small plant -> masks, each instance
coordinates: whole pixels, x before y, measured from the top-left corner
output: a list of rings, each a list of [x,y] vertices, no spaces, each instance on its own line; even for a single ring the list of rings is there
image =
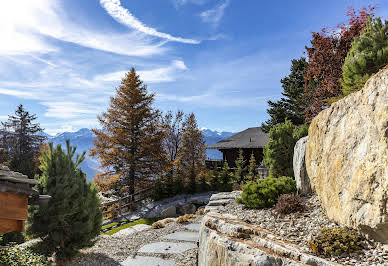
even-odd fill
[[[198,215],[203,215],[204,213],[204,208],[201,208],[197,210],[195,214]]]
[[[21,248],[17,246],[13,246],[15,247],[7,248],[1,248],[0,251],[0,265],[50,265],[46,257],[45,256],[36,254],[29,249],[27,248]]]
[[[322,255],[331,256],[335,255],[348,254],[358,251],[362,249],[361,243],[363,239],[362,236],[355,231],[347,228],[324,228],[320,234],[313,240],[309,244],[309,245],[313,252]]]
[[[185,215],[178,217],[179,218],[175,221],[178,223],[184,223],[188,222],[191,218],[195,218],[195,215],[191,214],[185,214]]]
[[[271,207],[275,205],[279,196],[283,194],[296,193],[296,181],[289,177],[278,177],[280,178],[266,177],[268,178],[258,180],[257,182],[249,182],[243,186],[242,198],[237,200],[238,203],[241,203],[250,208],[254,208],[258,209]]]
[[[156,223],[155,221],[152,225],[152,228],[154,229],[158,229],[166,227],[165,226],[162,222],[158,221]]]
[[[279,214],[288,214],[296,212],[303,212],[305,208],[305,205],[303,200],[299,195],[293,194],[282,194],[284,195],[280,195],[275,206],[275,211]]]

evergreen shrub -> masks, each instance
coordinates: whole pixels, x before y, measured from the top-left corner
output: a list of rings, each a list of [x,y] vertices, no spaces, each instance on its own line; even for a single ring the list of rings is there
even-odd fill
[[[42,152],[40,159],[40,169],[42,173],[38,187],[40,193],[50,195],[51,198],[47,205],[38,207],[30,211],[31,216],[30,218],[31,224],[28,228],[29,235],[41,238],[40,249],[48,255],[54,254],[58,260],[68,259],[77,253],[79,249],[93,246],[100,233],[102,220],[101,204],[97,193],[97,189],[95,185],[86,181],[86,174],[78,168],[85,156],[85,152],[80,156],[78,155],[73,159],[77,148],[70,146],[70,142],[66,140],[67,152],[63,151],[61,145],[57,145],[55,149],[51,142],[48,148]]]
[[[296,212],[303,212],[305,208],[305,204],[303,200],[299,195],[293,194],[282,194],[284,195],[280,195],[275,206],[275,211],[279,214],[288,214]]]
[[[362,250],[362,245],[363,237],[355,231],[347,228],[324,228],[320,234],[314,239],[309,243],[310,247],[314,253],[321,255],[330,256],[337,255],[348,254]]]
[[[285,194],[296,193],[296,182],[292,178],[283,176],[278,178],[268,177],[264,179],[261,179],[256,182],[249,182],[243,186],[242,197],[237,200],[238,203],[241,203],[250,208],[258,209],[271,207],[275,205],[279,196]]]
[[[348,95],[353,92],[362,89],[365,83],[370,77],[388,64],[388,21],[383,22],[379,17],[375,19],[369,19],[366,26],[359,35],[353,42],[350,50],[347,55],[342,68],[343,73],[343,77],[341,81],[342,89],[344,96]]]
[[[0,246],[5,246],[11,244],[20,244],[25,242],[25,237],[24,233],[18,232],[10,232],[0,236]]]
[[[294,177],[293,166],[293,161],[294,147],[297,141],[308,134],[308,125],[298,127],[294,125],[288,120],[283,124],[279,124],[272,127],[269,133],[270,140],[264,148],[263,152],[264,154],[264,158],[263,160],[266,167],[269,168],[269,175],[273,177],[287,176]]]

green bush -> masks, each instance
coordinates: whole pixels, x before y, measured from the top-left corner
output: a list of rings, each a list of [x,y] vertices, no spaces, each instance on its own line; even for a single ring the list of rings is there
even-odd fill
[[[308,134],[308,126],[306,125],[299,127],[295,126],[288,120],[283,124],[279,124],[271,128],[270,133],[269,131],[270,140],[264,148],[263,152],[264,154],[264,158],[263,160],[266,167],[269,168],[269,175],[273,177],[286,176],[294,177],[293,166],[293,159],[294,147],[297,141]]]
[[[23,233],[19,232],[10,232],[0,236],[0,246],[5,246],[11,244],[20,244],[25,242],[25,236]]]
[[[15,247],[7,248],[1,248],[0,251],[0,265],[27,265],[25,266],[32,265],[50,265],[46,257],[41,255],[38,255],[32,252],[30,249],[26,248],[21,248],[17,246],[13,246]]]
[[[342,68],[343,74],[343,78],[341,81],[342,89],[344,96],[348,95],[353,92],[362,89],[366,81],[374,74],[388,64],[388,21],[382,22],[380,18],[368,21],[366,26],[361,32],[359,37],[355,38],[345,60],[344,64]]]
[[[299,195],[293,194],[282,194],[284,195],[280,195],[275,206],[275,211],[279,214],[288,214],[296,212],[303,212],[305,208],[305,204],[303,200]]]
[[[285,194],[296,193],[296,181],[289,177],[278,177],[280,178],[267,177],[267,178],[259,180],[256,182],[249,182],[243,186],[242,197],[238,201],[238,203],[241,203],[250,208],[258,209],[271,207],[275,205],[279,196],[280,195]]]
[[[347,228],[324,228],[320,234],[314,239],[309,243],[310,247],[314,253],[321,255],[331,256],[335,255],[348,254],[358,251],[362,249],[362,245],[361,243],[363,239],[361,235],[354,231]]]

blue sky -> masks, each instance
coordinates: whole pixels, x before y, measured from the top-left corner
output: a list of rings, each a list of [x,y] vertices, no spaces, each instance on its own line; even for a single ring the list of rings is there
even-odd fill
[[[192,112],[196,114],[200,127],[223,131],[237,131],[260,124],[267,119],[266,109],[268,100],[279,99],[282,90],[280,80],[289,73],[290,60],[304,55],[304,46],[309,44],[312,31],[318,31],[322,26],[333,27],[342,22],[346,22],[346,11],[349,6],[359,7],[370,4],[378,4],[378,15],[388,19],[388,1],[312,0],[288,1],[228,0],[20,0],[2,0],[0,12],[0,33],[2,37],[0,44],[0,120],[5,120],[21,102],[31,112],[38,115],[38,120],[49,134],[75,130],[85,127],[98,127],[96,116],[108,108],[109,101],[125,72],[134,66],[151,92],[156,94],[155,106],[163,111],[180,109],[187,113]]]

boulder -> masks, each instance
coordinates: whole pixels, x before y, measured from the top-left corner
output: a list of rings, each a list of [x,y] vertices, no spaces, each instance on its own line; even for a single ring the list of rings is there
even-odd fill
[[[177,215],[177,211],[176,206],[170,206],[164,209],[160,212],[161,217],[173,217]]]
[[[308,136],[307,136],[298,140],[294,148],[293,163],[294,176],[296,181],[297,189],[298,193],[302,195],[307,195],[312,193],[310,182],[307,172],[306,168],[305,159],[306,143],[307,145]]]
[[[182,204],[177,206],[177,213],[180,214],[191,214],[195,213],[197,209],[195,205],[190,203],[186,203],[188,204]]]
[[[326,211],[329,218],[342,225],[358,229],[376,240],[388,243],[388,69],[384,69],[368,80],[363,89],[348,96],[332,105],[320,113],[313,119],[309,129],[309,136],[306,149],[306,166],[311,185]]]

